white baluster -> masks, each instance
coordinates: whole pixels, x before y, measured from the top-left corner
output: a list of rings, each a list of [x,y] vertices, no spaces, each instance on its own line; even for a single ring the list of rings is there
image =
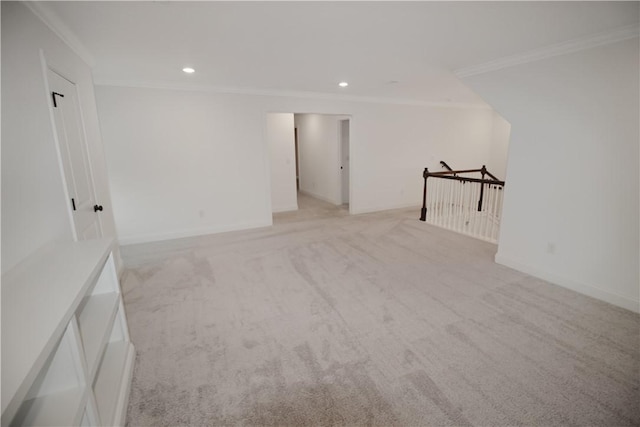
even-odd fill
[[[450,182],[449,187],[449,220],[447,225],[449,230],[453,230],[454,211],[453,206],[455,203],[455,194],[456,182],[452,180],[447,180]]]
[[[458,193],[458,199],[456,229],[460,232],[462,231],[463,217],[464,190],[464,186],[463,181],[457,181]]]
[[[486,230],[488,240],[493,241],[494,217],[495,187],[491,184],[487,187],[489,187],[489,198],[487,218],[488,218],[487,231]]]
[[[480,234],[482,238],[486,238],[486,234],[487,218],[488,220],[487,213],[487,208],[486,203],[488,196],[488,190],[486,184],[484,187],[482,210],[481,215],[482,213],[482,221],[481,225]]]
[[[432,179],[434,179],[433,184],[434,192],[433,196],[434,196],[432,203],[433,203],[432,212],[431,223],[434,224],[437,220],[438,212],[438,208],[439,186],[439,179],[435,178]]]
[[[479,196],[480,196],[480,187],[479,183],[474,183],[474,196],[472,209],[474,221],[473,226],[473,235],[478,236],[480,218],[480,214],[477,209]]]
[[[488,240],[491,240],[491,236],[490,232],[493,221],[493,197],[494,193],[492,185],[488,185],[487,203],[486,216],[486,220],[485,218],[486,223],[484,232],[485,236]]]
[[[493,218],[491,233],[492,240],[496,241],[497,244],[497,235],[496,231],[498,226],[498,217],[497,212],[499,193],[498,186],[496,185],[493,190],[494,194],[493,201],[493,205],[492,209],[493,213],[492,219]]]
[[[440,220],[440,215],[443,213],[441,212],[442,206],[441,200],[442,196],[442,180],[438,178],[436,178],[436,207],[435,212],[436,216],[435,219],[434,224],[438,224]]]
[[[464,224],[465,222],[464,228],[465,234],[469,234],[469,229],[468,224],[470,223],[469,218],[470,218],[469,205],[470,207],[471,194],[472,186],[468,182],[464,184],[465,190],[465,195],[464,218]]]
[[[500,235],[500,225],[502,221],[502,198],[504,195],[504,187],[498,187],[496,190],[496,196],[497,201],[496,206],[496,243]]]
[[[433,179],[428,179],[427,177],[427,216],[425,219],[427,223],[431,222],[430,217],[431,219],[431,202],[433,199]]]
[[[446,181],[442,179],[440,179],[440,185],[439,206],[439,214],[438,225],[441,226],[443,225],[444,212],[445,204],[444,202],[445,198],[445,191]]]

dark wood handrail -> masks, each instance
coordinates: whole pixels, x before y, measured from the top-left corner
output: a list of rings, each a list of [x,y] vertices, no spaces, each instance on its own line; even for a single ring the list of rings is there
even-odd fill
[[[429,176],[431,176],[444,179],[455,180],[466,182],[472,182],[484,184],[491,184],[500,186],[504,186],[505,182],[503,181],[490,179],[474,178],[462,177],[446,175],[435,175],[435,176],[430,173]]]
[[[447,171],[437,172],[431,174],[453,174],[454,176],[459,173],[470,173],[479,172],[485,174],[489,176],[496,181],[501,181],[497,177],[488,171],[484,165],[481,169],[466,170],[462,170],[458,171],[454,170],[444,161],[440,161],[441,166],[447,169]]]
[[[469,169],[467,170],[451,170],[436,172],[429,172],[429,176],[454,175],[462,173],[465,173],[482,172],[482,169]]]
[[[486,171],[486,174],[492,178],[493,179],[497,181],[498,181],[500,180],[488,171]]]
[[[440,161],[440,164],[449,171],[453,171],[453,169],[444,161]]]

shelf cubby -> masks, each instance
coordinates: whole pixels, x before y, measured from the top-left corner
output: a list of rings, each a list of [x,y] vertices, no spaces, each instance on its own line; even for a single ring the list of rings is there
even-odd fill
[[[114,321],[119,300],[119,295],[114,292],[88,296],[82,308],[79,313],[78,320],[88,371],[88,377],[93,378],[95,374],[100,357],[103,353]]]
[[[127,365],[133,364],[133,353],[131,343],[124,341],[111,342],[107,347],[102,364],[94,385],[94,392],[96,399],[98,412],[104,425],[116,425],[122,423],[123,412],[117,413],[118,401],[122,395],[119,391],[122,388],[123,382],[127,380],[123,375],[127,369]]]
[[[74,319],[72,319],[61,338],[57,343],[29,389],[11,425],[42,425],[61,426],[77,424],[80,418],[82,406],[86,398],[87,388],[85,376],[78,362],[81,357],[79,348],[77,344],[77,331]]]

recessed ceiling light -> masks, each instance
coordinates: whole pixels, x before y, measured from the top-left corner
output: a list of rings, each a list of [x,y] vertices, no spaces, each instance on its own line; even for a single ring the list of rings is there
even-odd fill
[[[190,67],[185,67],[184,69],[183,67],[183,72],[190,74],[195,72],[195,69],[194,69]]]
[[[348,86],[348,83],[343,81],[344,82],[340,82],[338,85],[341,87],[343,87],[343,88]]]

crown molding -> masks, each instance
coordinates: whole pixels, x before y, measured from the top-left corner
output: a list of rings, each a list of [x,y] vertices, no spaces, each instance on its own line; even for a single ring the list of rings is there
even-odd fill
[[[491,109],[489,105],[485,104],[442,102],[425,101],[408,99],[345,95],[317,92],[274,90],[267,90],[252,88],[224,87],[222,86],[187,84],[163,81],[146,81],[116,80],[94,78],[95,86],[120,87],[200,92],[223,94],[230,94],[256,96],[264,96],[298,98],[336,101],[370,103],[414,106],[450,108]]]
[[[22,3],[26,6],[70,48],[75,53],[92,69],[95,65],[95,59],[88,49],[83,45],[77,37],[67,26],[46,2],[40,1],[25,1]]]
[[[544,59],[558,56],[617,42],[639,37],[640,35],[640,26],[634,24],[597,34],[579,38],[518,54],[505,57],[499,59],[476,65],[455,70],[453,72],[458,78],[463,78],[537,61]]]

